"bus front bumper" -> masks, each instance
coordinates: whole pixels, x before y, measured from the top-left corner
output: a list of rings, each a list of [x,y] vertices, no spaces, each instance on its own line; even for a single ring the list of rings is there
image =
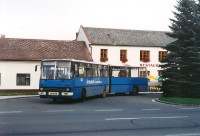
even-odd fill
[[[73,92],[38,92],[38,93],[41,98],[52,97],[56,97],[54,96],[59,97],[60,97],[64,96],[62,97],[67,96],[73,96]]]

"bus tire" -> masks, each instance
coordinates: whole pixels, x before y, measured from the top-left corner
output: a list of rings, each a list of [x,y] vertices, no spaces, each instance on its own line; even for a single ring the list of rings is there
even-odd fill
[[[139,90],[138,86],[134,86],[131,94],[134,95],[132,96],[138,95],[139,91]]]
[[[101,97],[104,98],[106,97],[106,87],[104,87]]]
[[[81,95],[80,101],[82,102],[86,101],[86,90],[82,90]]]

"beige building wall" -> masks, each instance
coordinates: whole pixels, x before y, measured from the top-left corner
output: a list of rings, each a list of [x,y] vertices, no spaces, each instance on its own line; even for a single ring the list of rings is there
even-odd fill
[[[0,82],[1,80],[0,86],[0,90],[8,90],[13,89],[17,90],[24,89],[30,90],[28,89],[39,89],[39,84],[40,72],[39,68],[37,72],[35,72],[35,67],[36,65],[40,65],[40,61],[0,61],[0,71],[1,77]],[[30,85],[17,85],[17,74],[30,74]]]

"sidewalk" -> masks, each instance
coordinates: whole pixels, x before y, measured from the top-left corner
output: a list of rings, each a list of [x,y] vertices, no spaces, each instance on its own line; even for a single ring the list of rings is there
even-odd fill
[[[39,95],[17,95],[15,96],[0,96],[0,100],[11,99],[19,98],[30,97],[35,97]]]

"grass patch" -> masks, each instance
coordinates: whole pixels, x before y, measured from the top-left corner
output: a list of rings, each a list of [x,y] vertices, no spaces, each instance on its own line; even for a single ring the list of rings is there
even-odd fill
[[[194,105],[200,105],[200,99],[194,98],[185,98],[171,97],[162,97],[158,99],[161,101],[175,104],[179,104]]]

